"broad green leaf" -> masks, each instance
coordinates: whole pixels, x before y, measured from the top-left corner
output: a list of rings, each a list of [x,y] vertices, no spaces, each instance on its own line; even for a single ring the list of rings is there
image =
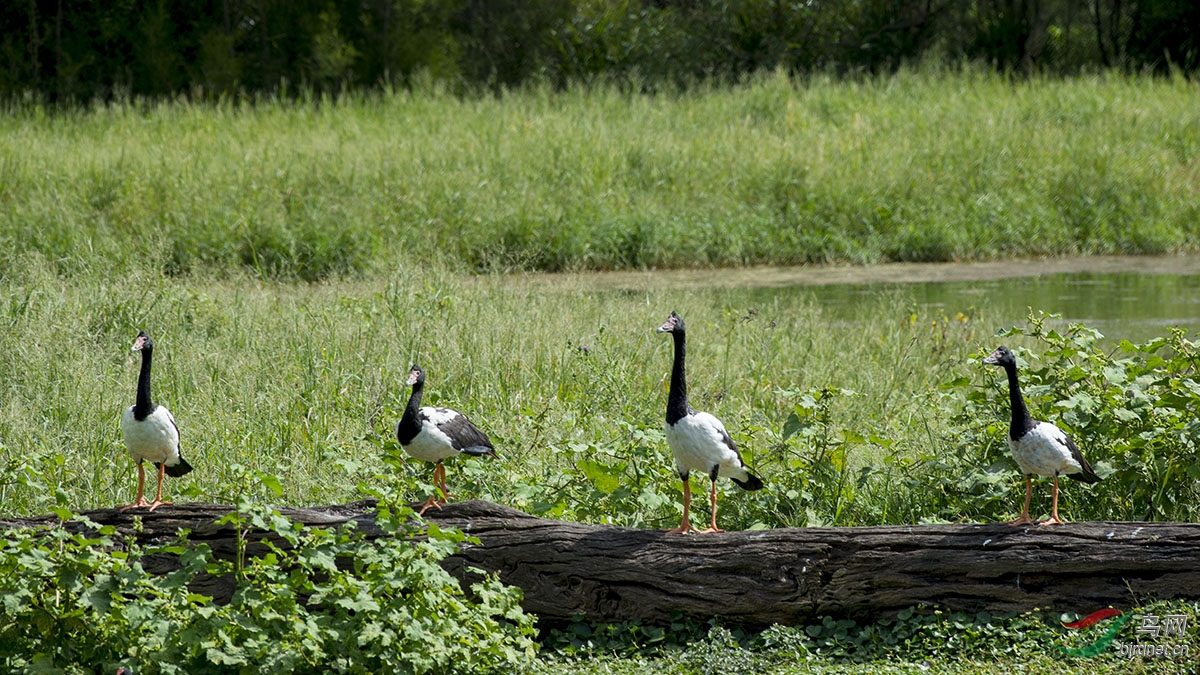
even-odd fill
[[[1125,368],[1121,366],[1111,366],[1103,368],[1102,373],[1108,383],[1114,385],[1121,385],[1127,381],[1127,376]]]
[[[803,428],[803,424],[798,415],[794,412],[789,414],[783,428],[783,437],[785,441]]]
[[[587,460],[581,460],[578,465],[590,482],[600,491],[606,494],[610,494],[616,490],[620,485],[620,477],[610,466]]]
[[[1122,421],[1129,422],[1135,421],[1140,419],[1139,415],[1135,412],[1124,408],[1119,408],[1114,410],[1114,416]]]

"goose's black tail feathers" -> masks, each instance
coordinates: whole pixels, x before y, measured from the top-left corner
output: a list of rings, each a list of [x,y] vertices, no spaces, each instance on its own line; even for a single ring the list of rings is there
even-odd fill
[[[487,446],[470,446],[462,449],[461,453],[473,456],[483,456],[487,455],[496,456],[495,450],[491,447]]]
[[[178,463],[174,465],[165,465],[165,474],[172,477],[181,477],[192,471],[193,467],[180,455],[180,459]]]
[[[737,478],[731,478],[733,482],[743,489],[749,491],[755,491],[764,487],[763,482],[756,476],[747,472],[747,477],[744,481]]]
[[[1082,472],[1069,474],[1068,477],[1080,482],[1092,484],[1102,481],[1102,478],[1095,474],[1090,465],[1084,462],[1082,466]]]

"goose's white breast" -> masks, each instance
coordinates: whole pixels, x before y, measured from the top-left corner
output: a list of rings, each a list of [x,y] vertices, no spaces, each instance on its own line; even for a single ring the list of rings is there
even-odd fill
[[[685,471],[698,471],[707,475],[714,465],[740,466],[740,462],[735,451],[724,442],[723,438],[726,434],[723,424],[711,414],[701,412],[688,415],[673,424],[666,425],[665,433],[668,444],[672,450],[677,467],[681,473]]]
[[[173,417],[165,407],[159,406],[141,422],[135,419],[132,406],[125,411],[122,420],[122,427],[124,442],[131,455],[135,458],[157,463],[163,463],[178,456],[179,436]]]
[[[411,456],[419,460],[436,462],[458,454],[449,436],[439,429],[438,425],[449,421],[459,414],[455,411],[442,408],[424,407],[420,409],[421,430],[413,440],[405,447],[405,451]]]
[[[1022,473],[1052,476],[1056,473],[1067,474],[1079,472],[1083,467],[1075,460],[1066,444],[1066,434],[1055,425],[1040,421],[1028,432],[1017,441],[1009,439],[1010,449]]]

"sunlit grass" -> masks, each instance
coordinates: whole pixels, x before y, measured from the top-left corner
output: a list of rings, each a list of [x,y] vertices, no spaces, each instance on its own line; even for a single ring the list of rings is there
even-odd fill
[[[784,450],[779,437],[791,408],[786,390],[851,389],[859,394],[837,396],[832,411],[839,427],[869,428],[897,439],[897,451],[926,446],[943,422],[932,418],[925,392],[947,377],[963,373],[972,340],[992,331],[967,321],[932,329],[924,319],[913,324],[904,296],[882,295],[853,322],[831,321],[807,293],[785,293],[766,300],[738,291],[599,292],[583,286],[544,286],[515,279],[463,277],[435,269],[399,271],[385,279],[309,285],[259,284],[244,278],[209,282],[179,281],[138,273],[114,280],[78,276],[66,284],[43,264],[27,264],[0,292],[0,322],[9,327],[0,338],[0,444],[7,466],[0,496],[5,514],[41,512],[59,489],[77,510],[130,502],[135,488],[133,465],[120,442],[119,415],[133,401],[138,360],[128,349],[138,328],[149,329],[157,344],[153,384],[155,400],[171,409],[179,423],[185,455],[198,470],[181,479],[167,479],[169,496],[229,502],[245,492],[291,505],[347,502],[386,471],[384,456],[395,449],[392,434],[409,392],[402,383],[410,363],[419,362],[429,375],[427,401],[459,408],[492,436],[500,456],[492,462],[462,459],[449,463],[451,489],[523,508],[595,520],[658,524],[674,517],[679,489],[661,433],[671,355],[669,340],[652,332],[672,309],[686,316],[691,340],[689,370],[693,405],[719,415],[769,482],[797,449]],[[596,455],[627,454],[641,462],[648,503],[644,513],[591,511],[575,464]],[[285,492],[277,497],[252,479],[256,471],[277,477]],[[429,466],[412,460],[403,475],[428,482]],[[776,524],[799,524],[784,514]]]
[[[445,257],[457,269],[598,269],[848,261],[977,259],[1020,255],[1197,250],[1200,215],[1200,115],[1195,82],[1107,75],[1066,80],[1014,80],[988,73],[931,70],[857,82],[765,76],[737,87],[648,96],[599,86],[558,92],[533,88],[494,98],[460,99],[434,89],[302,103],[264,101],[254,105],[127,104],[55,115],[19,107],[0,119],[0,263],[36,250],[66,273],[146,265],[169,274],[251,271],[264,277],[313,279],[378,274],[418,261]]]
[[[616,290],[463,271],[736,265],[752,262],[943,260],[1048,253],[1156,252],[1197,249],[1200,124],[1194,83],[1115,77],[1019,82],[979,73],[909,73],[859,84],[763,78],[737,88],[648,97],[604,89],[516,92],[497,99],[457,99],[436,91],[304,104],[121,106],[49,116],[36,109],[10,110],[0,128],[0,514],[43,514],[56,502],[77,510],[129,503],[136,473],[120,439],[119,414],[133,401],[138,359],[128,349],[139,327],[156,338],[154,398],[174,411],[194,473],[167,482],[167,498],[233,503],[239,496],[294,506],[350,501],[386,482],[414,500],[427,495],[430,466],[413,460],[402,466],[391,434],[409,393],[401,381],[414,360],[429,373],[427,402],[458,407],[491,435],[499,457],[449,461],[450,489],[547,516],[647,527],[673,526],[679,517],[679,483],[661,433],[671,341],[652,332],[672,309],[688,319],[691,402],[721,417],[768,489],[749,495],[721,482],[721,524],[728,528],[991,519],[1020,504],[1020,478],[1001,469],[979,490],[962,478],[967,453],[1002,455],[1004,419],[990,410],[974,424],[997,431],[957,437],[964,377],[1002,398],[995,376],[971,357],[999,328],[984,296],[970,316],[916,308],[904,291],[880,291],[849,316],[823,308],[808,292],[659,288]],[[807,668],[799,653],[744,654],[709,650],[595,662],[595,669]],[[789,420],[814,395],[829,403],[812,437],[786,436]],[[996,672],[988,658],[969,656],[937,666],[946,672]],[[1044,653],[1005,658],[1039,673],[1062,665]],[[1072,483],[1063,496],[1066,511],[1078,514],[1094,494]],[[925,670],[900,658],[892,671]],[[1123,668],[1110,656],[1099,670]]]

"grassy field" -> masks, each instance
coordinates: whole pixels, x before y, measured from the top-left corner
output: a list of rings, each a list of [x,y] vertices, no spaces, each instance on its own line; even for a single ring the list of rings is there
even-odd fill
[[[137,327],[148,327],[156,338],[155,397],[175,413],[193,474],[167,482],[168,498],[301,505],[350,501],[385,486],[414,501],[429,492],[430,466],[401,460],[391,435],[409,392],[400,384],[410,363],[417,360],[429,374],[427,401],[463,409],[493,437],[500,455],[492,462],[461,458],[449,463],[450,486],[462,497],[481,497],[552,517],[647,527],[673,526],[679,518],[679,487],[661,431],[671,354],[669,338],[652,332],[673,308],[688,320],[690,391],[695,405],[719,415],[770,489],[745,494],[722,480],[721,524],[728,528],[995,520],[1016,516],[1022,480],[1005,457],[1006,395],[997,374],[977,362],[998,340],[985,297],[973,315],[946,316],[917,309],[902,291],[881,291],[854,316],[833,319],[808,292],[770,294],[743,289],[599,290],[581,283],[510,277],[465,277],[438,267],[406,267],[374,279],[302,284],[263,282],[244,274],[216,280],[176,279],[140,269],[115,277],[98,274],[60,276],[52,263],[26,258],[0,281],[0,372],[0,503],[5,514],[40,514],[57,506],[77,510],[130,502],[135,488],[133,465],[121,445],[118,419],[134,397],[138,358],[128,351]],[[1062,665],[1053,617],[988,620],[962,616],[944,625],[912,625],[924,641],[901,640],[898,654],[880,646],[880,626],[802,628],[720,642],[702,631],[667,648],[614,636],[583,649],[549,650],[533,667],[538,672],[723,672],[731,668],[783,672],[836,672],[864,661],[885,672],[1053,672]],[[1186,450],[1116,437],[1101,413],[1137,407],[1136,386],[1097,391],[1091,383],[1117,379],[1102,363],[1069,347],[1089,343],[1086,330],[1059,335],[1006,335],[1005,343],[1030,348],[1029,394],[1037,414],[1063,420],[1113,476],[1091,489],[1071,483],[1064,489],[1063,512],[1070,519],[1146,517],[1189,518],[1200,503],[1190,482],[1169,479],[1195,462]],[[1091,392],[1096,398],[1094,418],[1055,406]],[[1112,653],[1093,663],[1103,672],[1127,672],[1128,661]],[[1058,358],[1084,373],[1075,379],[1038,369]],[[1146,419],[1183,415],[1196,402],[1180,399]],[[1048,492],[1039,484],[1033,512],[1048,510]],[[1189,343],[1175,343],[1184,360],[1198,358]],[[1194,606],[1176,603],[1169,611],[1195,613]],[[1130,436],[1144,430],[1126,420]]]
[[[58,114],[17,106],[0,119],[0,268],[33,251],[67,274],[94,269],[109,273],[134,265],[173,275],[249,269],[266,278],[372,277],[418,261],[444,257],[458,270],[568,270],[852,261],[981,259],[1031,254],[1193,252],[1200,244],[1200,113],[1194,81],[1110,76],[1020,82],[992,74],[927,71],[855,83],[763,77],[736,88],[642,97],[602,87],[556,93],[534,88],[495,98],[459,99],[432,89],[345,100],[211,106],[133,103]]]
[[[120,439],[119,416],[134,398],[138,359],[128,351],[138,328],[147,328],[157,341],[154,398],[174,411],[194,472],[168,486],[178,497],[232,502],[242,495],[300,506],[352,500],[386,474],[415,496],[428,490],[429,467],[417,461],[400,466],[393,432],[409,394],[402,381],[414,361],[428,373],[427,402],[460,408],[491,435],[501,455],[493,462],[463,458],[449,470],[458,491],[552,517],[660,528],[679,518],[678,487],[662,433],[671,340],[652,331],[675,309],[688,321],[691,403],[722,418],[748,461],[775,489],[746,494],[727,484],[722,522],[734,528],[985,520],[1014,515],[1020,484],[1004,443],[1008,402],[1000,373],[977,360],[1001,341],[1029,349],[1024,380],[1035,416],[1059,420],[1120,480],[1068,491],[1065,504],[1075,518],[1190,519],[1200,506],[1192,483],[1176,479],[1196,452],[1188,414],[1195,347],[1186,341],[1156,341],[1144,352],[1115,353],[1083,328],[1060,334],[1035,322],[1001,339],[985,296],[969,315],[918,308],[902,291],[880,291],[851,315],[822,307],[809,292],[770,293],[752,289],[658,290],[597,290],[580,283],[550,283],[517,277],[464,277],[437,267],[400,269],[379,279],[305,284],[262,283],[247,275],[219,280],[173,279],[148,271],[63,278],[44,260],[15,265],[0,283],[0,371],[0,502],[7,514],[39,514],[56,501],[76,510],[129,502],[136,483]]]
[[[359,482],[388,469],[383,457],[395,451],[394,428],[409,394],[402,381],[414,360],[429,373],[427,401],[463,409],[493,437],[501,455],[496,463],[453,462],[451,478],[461,491],[525,508],[591,520],[660,525],[676,518],[678,489],[661,432],[671,354],[670,339],[652,332],[673,308],[687,317],[693,343],[689,365],[694,404],[724,417],[751,462],[769,473],[801,458],[797,440],[781,441],[783,425],[805,393],[826,389],[827,427],[812,427],[834,437],[864,418],[903,455],[929,445],[946,424],[925,394],[951,378],[982,372],[966,355],[991,330],[973,321],[914,321],[904,298],[885,293],[864,308],[860,323],[831,327],[809,294],[786,294],[764,304],[739,291],[613,292],[492,277],[468,279],[437,270],[403,270],[380,280],[307,285],[260,284],[246,278],[210,282],[180,281],[139,272],[119,279],[59,278],[45,265],[28,265],[3,284],[0,320],[10,327],[0,341],[0,367],[4,372],[0,436],[10,468],[0,492],[7,513],[37,513],[59,488],[75,509],[130,501],[135,481],[120,440],[119,414],[133,400],[138,360],[128,349],[138,327],[146,326],[157,341],[153,394],[175,413],[195,472],[171,484],[174,494],[228,502],[246,489],[270,496],[253,478],[254,470],[277,476],[285,490],[281,501],[299,506],[353,499]],[[594,483],[606,472],[636,477],[630,502],[597,504]],[[755,518],[768,525],[801,524],[807,516],[762,503]],[[901,513],[848,516],[842,522],[899,521],[933,515],[910,507]],[[25,471],[47,478],[48,491],[13,477]],[[405,474],[424,479],[430,468],[417,461]]]
[[[748,494],[721,482],[721,525],[738,528],[995,520],[1016,516],[1021,482],[1004,444],[1008,400],[998,373],[977,363],[1001,339],[1021,352],[1033,411],[1069,427],[1109,479],[1095,487],[1066,486],[1062,506],[1066,519],[1194,519],[1200,512],[1197,490],[1197,346],[1178,335],[1114,350],[1082,327],[1048,329],[1039,316],[1003,334],[986,297],[966,314],[921,309],[902,291],[879,291],[852,316],[830,313],[808,293],[679,288],[603,289],[583,282],[494,274],[499,271],[676,267],[820,261],[940,260],[1038,253],[1195,251],[1199,242],[1200,122],[1194,83],[1114,77],[1016,83],[989,74],[911,74],[858,84],[764,78],[739,88],[643,98],[610,90],[517,92],[499,99],[461,100],[433,91],[343,101],[230,106],[132,105],[53,115],[16,107],[0,122],[0,514],[23,515],[111,506],[132,501],[136,475],[121,442],[118,417],[134,398],[138,359],[128,349],[140,327],[156,338],[154,398],[174,411],[193,473],[167,482],[168,499],[303,505],[345,502],[385,489],[415,500],[429,493],[430,466],[402,459],[392,434],[408,395],[402,379],[414,361],[428,372],[427,402],[462,409],[494,439],[499,458],[449,462],[451,490],[556,518],[661,528],[678,523],[680,488],[661,432],[671,340],[653,331],[673,309],[688,320],[691,403],[720,416],[770,489]],[[876,649],[876,627],[743,636],[744,650],[719,630],[668,650],[641,650],[630,640],[550,655],[533,667],[551,672],[715,672],[728,669],[833,672],[861,660],[912,673],[931,661],[946,672],[1052,672],[1063,663],[1045,652],[1061,637],[1019,617],[994,630],[977,618],[932,628],[894,660]],[[1042,653],[1012,651],[1033,630]],[[1109,654],[1096,672],[1123,672],[1124,662]],[[938,651],[951,634],[967,636],[961,651]],[[1048,490],[1037,490],[1033,512],[1048,511]]]

